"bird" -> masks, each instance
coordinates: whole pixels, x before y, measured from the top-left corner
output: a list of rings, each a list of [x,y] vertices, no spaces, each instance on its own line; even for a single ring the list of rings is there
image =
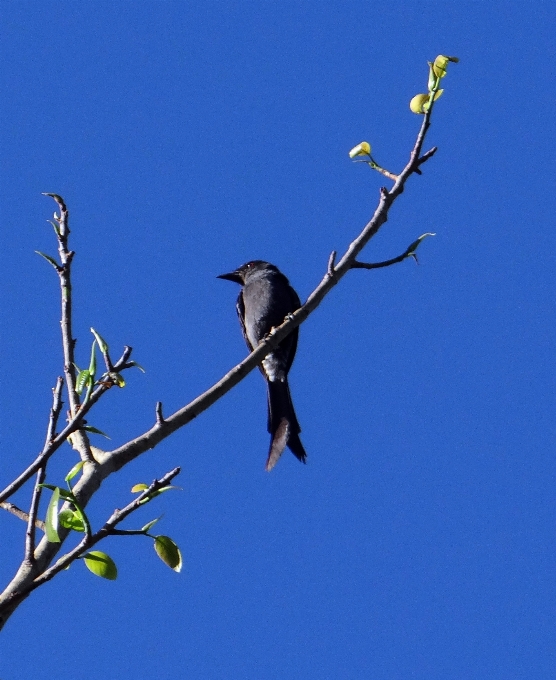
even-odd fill
[[[275,266],[262,260],[252,260],[235,270],[217,277],[240,284],[242,287],[237,300],[236,308],[245,341],[250,351],[254,350],[273,328],[282,324],[287,316],[297,310],[301,305],[299,297],[284,274]],[[301,431],[292,402],[288,382],[288,374],[296,353],[298,338],[298,328],[295,328],[277,347],[265,357],[259,366],[267,385],[268,427],[271,438],[265,470],[270,471],[275,465],[287,446],[301,462],[306,463],[306,453],[299,437]]]

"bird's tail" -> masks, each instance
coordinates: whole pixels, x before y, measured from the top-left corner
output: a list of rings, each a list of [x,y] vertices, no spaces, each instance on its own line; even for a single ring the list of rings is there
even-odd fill
[[[271,442],[266,467],[267,472],[272,469],[287,446],[301,462],[306,463],[306,453],[299,437],[301,429],[297,420],[290,394],[287,378],[285,381],[267,381],[268,411],[268,430],[271,435]]]

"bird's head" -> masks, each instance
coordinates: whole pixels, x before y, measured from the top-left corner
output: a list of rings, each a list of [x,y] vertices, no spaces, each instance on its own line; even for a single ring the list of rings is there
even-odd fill
[[[275,267],[267,262],[260,260],[253,260],[255,261],[250,261],[241,266],[237,269],[231,272],[217,276],[217,278],[223,279],[235,282],[241,285],[243,285],[250,273],[267,269],[276,269]]]

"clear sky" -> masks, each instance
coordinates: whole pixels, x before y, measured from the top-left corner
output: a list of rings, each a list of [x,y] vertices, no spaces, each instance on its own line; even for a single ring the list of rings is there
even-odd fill
[[[304,467],[287,451],[271,474],[263,471],[268,445],[264,383],[256,371],[211,410],[105,484],[89,510],[95,527],[131,499],[130,487],[181,465],[180,491],[164,495],[125,526],[132,529],[163,513],[159,527],[182,547],[185,567],[179,576],[160,563],[146,538],[114,538],[103,544],[120,568],[115,583],[96,578],[79,563],[34,594],[15,614],[0,636],[1,680],[120,678],[282,680],[531,680],[553,678],[556,661],[556,489],[554,369],[555,161],[555,9],[551,3],[471,2],[34,2],[2,2],[0,119],[2,292],[1,368],[2,486],[34,458],[44,439],[52,386],[61,369],[58,284],[54,272],[33,250],[56,254],[46,190],[63,195],[71,211],[77,358],[86,365],[94,325],[116,352],[127,343],[147,372],[129,373],[126,390],[112,390],[90,419],[116,446],[152,426],[157,399],[169,414],[211,385],[247,354],[234,310],[237,286],[215,277],[251,259],[267,259],[281,268],[304,299],[322,278],[331,249],[343,251],[373,213],[384,178],[347,158],[349,149],[365,138],[379,161],[394,172],[405,164],[421,120],[408,110],[409,99],[426,87],[427,61],[442,53],[461,57],[450,69],[426,145],[440,147],[421,177],[412,178],[381,232],[364,253],[369,262],[396,256],[425,230],[438,233],[421,246],[419,266],[409,261],[381,271],[352,271],[301,329],[291,385],[309,463]],[[0,578],[6,584],[22,556],[24,524],[2,512]],[[50,483],[61,483],[77,455],[67,446],[47,472]],[[28,504],[28,489],[16,501]]]

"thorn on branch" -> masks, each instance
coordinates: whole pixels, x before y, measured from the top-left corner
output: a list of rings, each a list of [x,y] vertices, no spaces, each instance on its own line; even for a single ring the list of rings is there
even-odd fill
[[[161,426],[165,423],[162,411],[162,404],[159,400],[156,404],[155,410],[156,416],[156,421],[159,426]]]
[[[387,201],[390,199],[390,195],[388,189],[385,187],[381,187],[380,190],[381,201]]]
[[[329,258],[327,268],[327,273],[330,278],[333,278],[335,274],[335,262],[336,254],[337,254],[335,250],[333,250],[330,255]]]
[[[417,166],[414,171],[418,174],[422,174],[418,167],[424,163],[428,160],[436,153],[438,147],[434,147],[420,157],[417,162]]]

